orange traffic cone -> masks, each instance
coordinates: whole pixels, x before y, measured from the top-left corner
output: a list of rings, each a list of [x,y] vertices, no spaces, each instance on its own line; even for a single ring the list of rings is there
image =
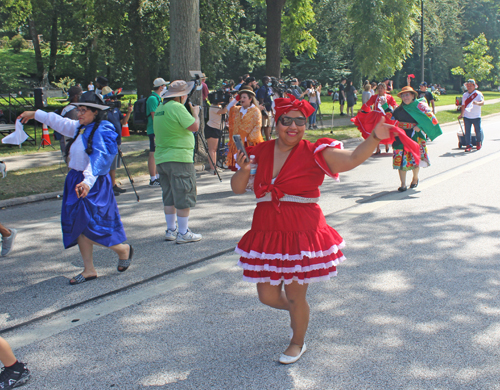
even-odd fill
[[[43,124],[42,127],[42,134],[41,145],[42,147],[47,146],[51,146],[51,143],[49,135],[48,128],[46,124]]]
[[[128,123],[124,124],[126,125],[122,125],[122,137],[128,137],[130,136],[129,127]]]

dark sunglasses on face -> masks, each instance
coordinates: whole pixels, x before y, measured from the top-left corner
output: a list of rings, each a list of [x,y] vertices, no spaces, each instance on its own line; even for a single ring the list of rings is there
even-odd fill
[[[294,118],[286,116],[282,116],[280,119],[280,121],[284,126],[288,126],[292,125],[292,122],[295,122],[296,126],[305,126],[307,121],[307,118],[303,117],[294,117]]]

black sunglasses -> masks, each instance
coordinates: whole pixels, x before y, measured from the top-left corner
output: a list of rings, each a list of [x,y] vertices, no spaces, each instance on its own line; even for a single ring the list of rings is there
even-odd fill
[[[307,118],[303,117],[294,117],[294,118],[286,116],[282,116],[280,119],[281,124],[285,126],[289,126],[292,125],[293,122],[295,122],[296,126],[305,126],[307,121]]]

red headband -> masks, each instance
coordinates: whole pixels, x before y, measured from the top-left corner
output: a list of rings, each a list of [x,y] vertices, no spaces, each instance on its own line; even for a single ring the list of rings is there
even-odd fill
[[[305,117],[309,117],[311,115],[315,112],[315,108],[311,106],[309,102],[305,100],[301,100],[297,99],[294,95],[288,94],[288,98],[278,98],[274,101],[275,103],[275,109],[276,113],[275,118],[275,122],[277,123],[279,118],[283,115],[291,111],[299,111],[303,113]]]

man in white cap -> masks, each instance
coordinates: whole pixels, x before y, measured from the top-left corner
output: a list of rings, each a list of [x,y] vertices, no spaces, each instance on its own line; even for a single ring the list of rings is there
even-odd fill
[[[484,98],[481,92],[477,90],[477,85],[474,79],[469,79],[466,83],[467,90],[463,95],[462,100],[461,113],[458,118],[459,119],[464,118],[465,132],[465,145],[466,147],[465,152],[472,152],[471,135],[471,128],[473,124],[476,136],[476,150],[479,151],[482,146],[483,135],[481,127],[481,106],[484,105]]]
[[[153,83],[153,91],[146,101],[146,113],[148,122],[147,125],[147,133],[150,143],[150,149],[148,161],[148,168],[150,175],[150,186],[160,186],[159,177],[157,173],[154,155],[155,151],[155,136],[153,126],[153,122],[155,111],[160,103],[161,101],[161,95],[166,88],[167,82],[162,78],[156,78]]]
[[[193,159],[195,140],[193,133],[198,131],[199,125],[199,107],[190,105],[191,113],[186,109],[185,105],[188,95],[194,86],[194,82],[187,82],[183,80],[176,80],[171,83],[168,90],[162,96],[166,101],[156,109],[154,117],[154,132],[156,140],[155,158],[162,192],[165,216],[167,225],[166,236],[167,241],[175,241],[179,244],[198,241],[202,239],[202,235],[191,232],[188,227],[188,223],[190,208],[196,205],[196,177]]]

